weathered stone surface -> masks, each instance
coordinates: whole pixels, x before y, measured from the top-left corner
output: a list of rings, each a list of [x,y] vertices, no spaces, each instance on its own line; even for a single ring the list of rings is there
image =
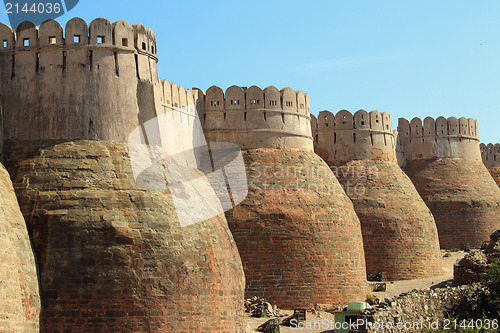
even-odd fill
[[[439,326],[430,326],[436,322],[443,323],[443,318],[450,316],[470,318],[474,312],[475,306],[475,301],[483,288],[478,284],[475,285],[431,290],[417,290],[397,296],[382,303],[378,306],[364,311],[358,318],[359,320],[369,324],[365,327],[360,327],[354,332],[386,332],[390,333],[409,332],[419,332],[424,329],[436,330]],[[382,330],[381,325],[385,325]]]
[[[242,203],[226,213],[227,220],[236,242],[241,256],[246,277],[246,292],[247,298],[256,295],[273,301],[281,308],[310,308],[317,304],[339,305],[349,301],[364,300],[368,288],[366,280],[364,257],[360,224],[349,198],[345,195],[336,178],[319,156],[309,151],[297,149],[254,149],[242,151],[247,168],[247,176],[250,187],[248,196]]]
[[[434,216],[438,230],[441,248],[446,249],[462,249],[466,247],[478,248],[489,239],[490,234],[500,228],[500,189],[492,179],[482,161],[475,161],[459,158],[433,158],[408,161],[404,169],[412,181]]]
[[[500,259],[500,230],[498,230],[490,236],[490,240],[485,248],[480,250],[473,250],[466,254],[464,258],[454,265],[454,285],[464,285],[482,281],[482,275],[488,268],[491,263],[495,260]]]
[[[388,280],[398,280],[424,278],[437,275],[441,272],[439,243],[437,230],[433,216],[409,179],[395,162],[362,160],[349,162],[339,166],[331,167],[353,203],[357,214],[361,222],[366,261],[367,273],[374,274],[386,271]]]
[[[367,274],[373,275],[384,272],[389,280],[415,279],[438,275],[440,271],[440,255],[437,231],[434,218],[411,182],[396,163],[395,139],[390,115],[384,112],[360,110],[353,114],[343,109],[336,114],[326,111],[320,112],[318,119],[312,118],[312,125],[315,150],[329,165],[352,201],[361,223],[365,253]]]
[[[242,332],[242,318],[244,279],[241,263],[236,247],[223,215],[182,228],[178,222],[170,191],[147,190],[137,186],[131,167],[128,147],[125,143],[98,141],[78,141],[51,145],[37,151],[27,143],[10,142],[6,153],[23,213],[31,230],[39,263],[43,305],[43,325],[46,332],[128,331],[133,332]]]
[[[500,167],[488,167],[488,170],[493,178],[495,180],[496,184],[500,186]]]
[[[40,299],[36,265],[35,259],[25,222],[19,207],[9,175],[0,163],[0,284],[0,332],[39,332]]]

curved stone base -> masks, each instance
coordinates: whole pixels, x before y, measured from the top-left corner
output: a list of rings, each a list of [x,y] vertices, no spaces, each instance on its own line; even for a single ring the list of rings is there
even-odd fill
[[[0,163],[0,284],[0,332],[39,332],[40,298],[36,264],[34,255],[24,219],[20,210],[9,175]]]
[[[354,161],[337,166],[331,166],[333,170],[346,192],[353,202],[356,212],[361,222],[366,261],[367,273],[374,274],[385,272],[389,280],[400,280],[424,278],[438,275],[441,271],[441,256],[437,229],[433,216],[409,179],[397,164],[392,162],[362,160]]]
[[[132,171],[128,145],[122,143],[98,141],[79,141],[58,144],[34,151],[31,157],[20,158],[27,143],[10,143],[8,155],[14,175],[13,179],[23,212],[33,232],[34,243],[40,266],[43,306],[43,329],[52,332],[120,331],[135,332],[243,332],[242,313],[244,278],[240,259],[223,215],[182,228],[178,221],[170,190],[152,190],[138,187]]]
[[[308,308],[318,304],[329,306],[344,304],[350,301],[363,301],[366,297],[367,288],[364,257],[360,224],[349,198],[345,194],[333,174],[319,156],[309,151],[294,149],[255,149],[243,151],[250,187],[248,196],[242,203],[226,214],[229,226],[233,234],[243,261],[246,278],[246,296],[261,296],[283,308]]]
[[[482,161],[472,161],[461,159],[443,158],[439,159],[419,160],[409,161],[404,169],[414,184],[416,188],[432,212],[435,219],[438,230],[441,248],[446,249],[463,249],[468,247],[479,248],[483,242],[488,241],[490,234],[500,228],[500,189],[493,180]]]

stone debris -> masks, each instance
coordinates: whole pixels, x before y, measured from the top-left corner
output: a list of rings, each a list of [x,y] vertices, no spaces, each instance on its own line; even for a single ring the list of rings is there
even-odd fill
[[[475,283],[481,281],[481,274],[485,272],[490,264],[495,260],[500,258],[500,230],[498,230],[490,236],[490,241],[480,250],[472,250],[465,255],[465,257],[454,265],[454,279],[453,284],[456,286]]]
[[[260,298],[256,296],[252,296],[254,297],[248,298],[245,302],[245,312],[251,313],[252,317],[262,318],[263,317],[282,317],[285,315],[280,314],[279,308],[275,305],[272,305],[263,298]]]

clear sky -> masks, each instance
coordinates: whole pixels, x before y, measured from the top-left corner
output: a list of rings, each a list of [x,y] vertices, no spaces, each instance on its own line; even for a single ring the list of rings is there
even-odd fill
[[[467,1],[461,0],[377,1],[373,0],[287,1],[260,0],[204,1],[134,1],[128,0],[112,1],[80,0],[80,4],[67,14],[57,19],[63,24],[74,16],[82,17],[88,22],[97,17],[104,17],[112,22],[122,19],[152,27],[157,37],[160,77],[188,88],[196,86],[205,90],[213,84],[225,89],[234,84],[242,86],[258,85],[263,88],[272,84],[279,89],[287,86],[310,93],[312,114],[326,109],[335,112],[344,109],[354,112],[360,109],[385,111],[392,115],[394,127],[399,117],[410,119],[414,117],[462,116],[478,118],[480,139],[484,142],[500,142],[500,0]],[[6,15],[2,10],[1,22],[9,23]]]

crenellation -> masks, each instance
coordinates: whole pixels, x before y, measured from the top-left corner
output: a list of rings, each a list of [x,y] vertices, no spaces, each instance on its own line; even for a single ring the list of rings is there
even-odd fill
[[[274,87],[268,87],[263,90],[257,86],[245,87],[231,86],[224,92],[220,87],[212,86],[206,92],[204,96],[204,106],[200,111],[200,116],[205,132],[209,141],[230,142],[237,142],[242,149],[261,148],[298,148],[313,149],[310,123],[309,104],[309,97],[301,91],[295,91],[290,88],[285,88],[279,91]],[[203,93],[198,89],[198,96]]]
[[[478,147],[479,139],[478,141],[477,120],[470,118],[462,117],[458,119],[454,117],[445,118],[440,116],[435,120],[431,117],[425,117],[423,124],[420,118],[414,118],[409,122],[405,118],[400,118],[398,124],[398,128],[401,144],[403,146],[404,158],[400,162],[403,167],[408,160],[450,157],[451,158],[463,158],[471,160],[479,160],[480,156]]]
[[[487,168],[489,168],[500,167],[500,144],[498,143],[493,144],[491,143],[487,144],[481,143],[480,146],[481,157],[483,162]]]
[[[353,114],[346,110],[341,110],[335,115],[328,111],[324,111],[320,112],[316,124],[310,125],[316,129],[312,132],[316,138],[315,151],[329,163],[335,163],[360,159],[364,159],[394,161],[396,159],[395,154],[395,142],[390,115],[384,112],[372,111],[368,113],[364,110],[360,110]]]

